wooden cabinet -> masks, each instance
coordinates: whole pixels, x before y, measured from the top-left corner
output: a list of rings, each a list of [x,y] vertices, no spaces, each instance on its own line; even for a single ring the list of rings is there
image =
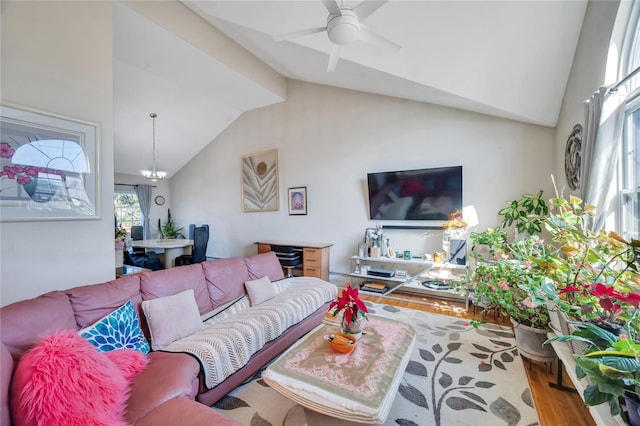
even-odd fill
[[[323,243],[309,243],[301,242],[279,241],[267,240],[269,241],[261,241],[257,242],[258,246],[258,253],[262,253],[271,251],[271,246],[288,246],[302,251],[302,261],[301,270],[303,276],[317,277],[329,282],[329,266],[330,246],[333,244]]]

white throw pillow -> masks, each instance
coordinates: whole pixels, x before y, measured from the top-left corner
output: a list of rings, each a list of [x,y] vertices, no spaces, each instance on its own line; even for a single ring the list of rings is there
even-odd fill
[[[276,289],[267,276],[262,277],[262,278],[245,282],[245,287],[251,303],[251,306],[256,306],[272,298],[277,295]]]
[[[198,331],[202,330],[206,326],[201,322],[199,311],[193,290],[189,289],[175,295],[142,301],[142,307],[148,322],[151,339],[151,345],[154,350],[160,350],[176,340],[186,337]]]

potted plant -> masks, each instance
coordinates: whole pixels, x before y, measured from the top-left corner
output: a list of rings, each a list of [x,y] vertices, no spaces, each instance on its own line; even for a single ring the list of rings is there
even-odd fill
[[[546,256],[534,256],[529,259],[538,273],[547,277],[541,284],[540,291],[534,295],[534,300],[539,304],[545,299],[554,303],[559,310],[569,315],[573,320],[593,322],[601,326],[619,330],[635,313],[640,297],[640,241],[634,240],[628,242],[614,232],[593,232],[587,229],[586,223],[595,210],[595,206],[585,205],[580,198],[572,196],[567,200],[563,198],[555,198],[550,201],[551,209],[549,216],[544,219],[544,226],[552,236]]]
[[[169,209],[168,210],[167,217],[167,221],[163,226],[158,218],[158,225],[160,237],[162,239],[173,239],[184,238],[184,235],[182,233],[183,229],[182,227],[178,228],[175,224]]]
[[[531,297],[531,293],[535,291],[545,277],[537,274],[536,270],[532,268],[528,258],[536,253],[546,250],[542,241],[533,236],[509,244],[505,244],[505,251],[498,257],[491,261],[478,263],[467,279],[475,293],[475,297],[481,301],[484,307],[483,315],[490,310],[496,310],[502,315],[509,316],[514,326],[516,344],[521,354],[531,359],[542,361],[549,361],[556,358],[552,348],[544,346],[549,321],[546,304],[536,303]]]
[[[115,230],[115,262],[116,268],[123,267],[123,258],[125,245],[125,241],[127,236],[127,232],[126,229],[120,226],[116,225]]]
[[[503,253],[507,240],[507,234],[498,227],[494,228],[489,228],[483,231],[475,232],[470,232],[471,248],[471,252],[470,257],[479,262],[492,260],[498,257]]]
[[[498,215],[503,217],[501,226],[504,228],[515,224],[516,235],[526,233],[533,235],[542,231],[542,225],[544,217],[548,214],[549,210],[547,203],[542,197],[543,189],[534,194],[524,194],[520,199],[509,201],[507,206],[499,211]]]
[[[624,416],[626,421],[632,425],[640,425],[640,345],[636,339],[638,338],[637,329],[631,326],[637,319],[637,312],[627,324],[625,332],[618,336],[590,323],[586,323],[571,335],[558,337],[550,340],[567,341],[577,340],[587,343],[589,347],[582,356],[574,355],[576,362],[576,374],[579,379],[586,377],[591,381],[584,391],[584,400],[587,405],[593,406],[605,403],[609,403],[611,415],[622,414],[620,400],[624,398],[627,411]]]
[[[344,334],[351,334],[357,339],[361,338],[362,332],[361,321],[367,319],[366,315],[368,311],[366,306],[360,297],[358,289],[347,285],[336,299],[330,304],[329,308],[334,318],[342,312],[342,326]]]

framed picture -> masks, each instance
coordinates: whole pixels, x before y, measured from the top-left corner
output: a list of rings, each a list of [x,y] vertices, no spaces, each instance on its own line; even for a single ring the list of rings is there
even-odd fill
[[[242,211],[247,212],[275,211],[279,210],[278,172],[278,149],[274,149],[244,156],[241,163],[242,173]]]
[[[307,215],[307,190],[306,186],[303,187],[297,187],[289,188],[288,191],[289,215]]]
[[[17,106],[0,105],[0,220],[4,222],[99,219],[99,125],[92,123]]]

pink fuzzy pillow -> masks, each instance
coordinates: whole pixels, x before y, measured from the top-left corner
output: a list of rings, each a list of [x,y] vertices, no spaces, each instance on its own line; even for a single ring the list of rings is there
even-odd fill
[[[129,382],[142,371],[144,370],[148,362],[147,358],[144,354],[137,350],[131,349],[119,349],[101,353],[105,356],[108,357],[110,361],[114,363],[118,368],[127,382]]]
[[[40,342],[20,359],[12,380],[11,405],[14,425],[31,425],[52,426],[56,425],[79,426],[89,425],[102,426],[126,425],[123,419],[128,393],[128,383],[117,365],[74,331],[64,331],[48,337]],[[111,357],[119,358],[123,355],[119,354]]]

